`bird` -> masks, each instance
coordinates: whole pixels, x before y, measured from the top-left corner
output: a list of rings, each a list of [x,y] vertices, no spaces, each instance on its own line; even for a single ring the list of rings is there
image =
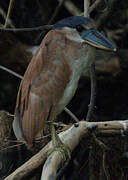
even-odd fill
[[[54,24],[51,30],[46,34],[39,47],[37,51],[34,55],[25,73],[20,85],[17,97],[15,110],[15,114],[13,123],[13,127],[14,133],[17,139],[21,141],[25,141],[28,146],[32,148],[34,145],[35,138],[37,134],[43,130],[45,125],[48,120],[53,121],[56,119],[57,115],[61,113],[65,107],[70,101],[74,95],[78,86],[79,80],[83,72],[86,72],[94,60],[94,53],[98,48],[101,49],[111,51],[116,51],[116,46],[106,37],[97,30],[95,24],[91,18],[80,16],[71,16],[61,20]]]

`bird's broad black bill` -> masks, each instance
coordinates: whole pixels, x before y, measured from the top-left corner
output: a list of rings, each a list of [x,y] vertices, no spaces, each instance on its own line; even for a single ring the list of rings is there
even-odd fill
[[[116,46],[108,39],[101,33],[95,29],[90,29],[85,31],[84,30],[81,34],[80,32],[81,37],[85,40],[86,43],[90,45],[104,50],[115,51],[116,51]]]

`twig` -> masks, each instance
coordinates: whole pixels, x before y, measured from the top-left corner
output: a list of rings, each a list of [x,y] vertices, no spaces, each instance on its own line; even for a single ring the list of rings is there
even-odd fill
[[[65,0],[61,0],[60,2],[59,0],[59,3],[55,10],[55,11],[52,16],[48,23],[49,24],[51,24],[59,12]]]
[[[73,15],[79,15],[83,12],[78,8],[77,9],[77,5],[76,7],[75,4],[70,0],[65,0],[64,5],[67,10]],[[58,0],[59,2],[62,0]]]
[[[45,26],[41,26],[30,28],[0,28],[0,31],[11,31],[15,32],[26,31],[32,31],[45,30],[51,30],[53,26],[54,25],[43,25]]]
[[[90,5],[89,12],[90,13],[98,6],[101,1],[102,0],[96,0],[92,5],[91,7]]]
[[[114,134],[118,135],[117,134],[123,135],[122,132],[127,130],[128,128],[128,120],[122,121],[121,121],[117,120],[119,121],[115,121],[97,122],[91,122],[81,121],[79,122],[77,127],[74,126],[74,125],[67,130],[59,134],[59,136],[61,140],[64,144],[70,148],[71,152],[73,151],[75,147],[79,144],[80,140],[83,136],[88,136],[88,127],[91,126],[97,126],[96,133],[96,135],[101,135],[108,134],[113,136]],[[52,143],[50,142],[40,151],[25,163],[11,174],[7,177],[6,176],[5,180],[9,180],[20,179],[22,178],[33,170],[41,165],[45,160],[47,156],[47,152],[52,148]],[[55,160],[58,161],[58,158]],[[60,156],[59,153],[58,156]]]
[[[1,65],[0,64],[0,69],[1,69],[17,77],[21,79],[23,79],[23,76],[22,76],[15,72]]]
[[[103,153],[103,169],[107,180],[111,180],[109,172],[107,167],[106,166],[106,156],[107,152],[105,150]]]
[[[95,104],[96,94],[96,84],[95,69],[95,63],[93,63],[92,65],[91,63],[90,71],[91,85],[91,96],[90,100],[89,109],[86,117],[86,121],[91,121],[91,119],[93,112]]]
[[[85,17],[89,17],[89,10],[90,0],[84,0],[84,15]]]
[[[66,107],[64,108],[65,112],[66,112],[70,115],[75,122],[79,122],[79,119]]]
[[[5,11],[1,8],[0,9],[0,13],[6,22],[6,15]],[[11,19],[8,18],[8,22],[11,28],[15,28],[15,27],[12,22]],[[5,26],[2,24],[0,24],[0,26]]]
[[[4,152],[6,150],[10,149],[14,149],[16,147],[21,146],[25,144],[26,143],[22,142],[21,143],[14,145],[9,146],[5,148],[0,149],[0,152]]]
[[[106,152],[104,151],[109,151],[111,149],[101,141],[97,139],[94,133],[93,133],[91,134],[95,142],[102,150],[102,151]]]
[[[10,0],[9,4],[8,11],[6,19],[4,26],[4,28],[7,28],[8,24],[9,26],[9,21],[8,21],[10,18],[11,14],[14,1],[15,0]]]

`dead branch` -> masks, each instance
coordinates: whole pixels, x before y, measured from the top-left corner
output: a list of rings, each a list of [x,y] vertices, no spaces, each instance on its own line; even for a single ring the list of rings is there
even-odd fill
[[[56,151],[52,153],[47,159],[43,167],[42,175],[41,176],[41,180],[50,180],[51,176],[53,178],[51,179],[56,179],[57,170],[59,169],[60,165],[62,162],[62,155],[59,155],[61,154],[57,151]]]
[[[91,7],[90,5],[89,12],[90,13],[98,6],[101,1],[102,0],[96,0],[92,5]]]
[[[90,68],[90,72],[91,86],[91,94],[89,107],[88,112],[86,117],[86,121],[91,121],[93,113],[95,106],[96,92],[96,83],[95,68],[95,63],[93,63]]]
[[[79,143],[81,138],[84,136],[88,136],[88,129],[91,127],[97,127],[95,131],[95,135],[98,136],[108,135],[110,136],[117,135],[124,136],[125,133],[128,129],[128,120],[124,120],[126,121],[115,121],[97,122],[91,122],[81,121],[78,123],[73,125],[72,127],[65,131],[59,134],[60,138],[65,145],[69,147],[71,152],[72,152]],[[19,179],[20,179],[29,173],[34,169],[40,166],[44,162],[47,157],[47,152],[52,148],[52,144],[51,142],[48,144],[39,152],[28,161],[11,174],[7,177],[6,176],[5,180],[13,180],[18,178]],[[60,155],[61,154],[57,153],[55,155],[54,164],[57,163]],[[57,168],[61,165],[62,161],[60,159],[60,162]],[[46,180],[46,176],[45,179]]]
[[[13,75],[21,79],[24,79],[22,78],[24,77],[19,74],[1,65],[0,64],[0,69],[4,70],[4,71],[8,72]]]
[[[6,14],[4,10],[0,7],[0,13],[1,15],[4,19],[6,22]],[[15,28],[15,27],[12,22],[10,18],[8,18],[8,25],[9,23],[10,27]],[[0,24],[0,26],[4,27],[3,26],[3,24]]]
[[[73,15],[79,15],[83,12],[77,7],[76,7],[74,3],[70,0],[65,0],[64,5],[67,10]],[[62,0],[58,0],[59,2]]]
[[[60,2],[59,0],[59,3],[55,10],[55,11],[52,16],[48,23],[49,24],[51,24],[59,12],[65,0],[61,0]]]
[[[9,4],[8,11],[6,19],[4,26],[4,28],[7,28],[8,24],[9,26],[9,21],[8,21],[10,18],[12,12],[12,8],[14,3],[14,0],[10,0]]]
[[[89,10],[90,0],[84,0],[84,15],[85,17],[89,17]]]
[[[54,25],[42,25],[44,26],[40,26],[31,28],[0,28],[0,31],[10,31],[15,32],[28,31],[32,31],[45,30],[51,30],[53,26]]]
[[[79,119],[73,114],[75,113],[72,113],[66,106],[64,109],[66,113],[70,115],[75,122],[79,122]]]

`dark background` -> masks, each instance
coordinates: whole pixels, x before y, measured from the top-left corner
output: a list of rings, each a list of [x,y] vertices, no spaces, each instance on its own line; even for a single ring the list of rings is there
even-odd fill
[[[128,2],[124,0],[104,0],[91,12],[90,17],[95,21],[98,26],[98,29],[104,33],[110,39],[116,44],[118,51],[116,54],[99,50],[97,51],[96,60],[96,73],[97,87],[96,106],[93,118],[94,121],[114,120],[112,119],[121,120],[128,119],[128,49]],[[16,72],[23,75],[31,59],[31,52],[28,50],[34,46],[38,46],[43,38],[47,31],[40,31],[20,32],[15,33],[11,32],[0,31],[0,65],[7,67]],[[35,27],[47,24],[53,15],[58,4],[58,0],[30,0],[15,0],[11,16],[12,24],[17,28]],[[5,71],[0,69],[0,110],[5,110],[13,114],[14,112],[16,98],[19,86],[21,80]],[[86,116],[90,99],[90,79],[88,75],[81,78],[78,89],[74,97],[68,106],[71,111],[80,119],[86,118]],[[51,23],[52,24],[61,19],[73,15],[63,4],[58,13]],[[0,9],[7,13],[9,2],[8,0],[0,0]],[[73,122],[73,120],[64,111],[59,117],[66,123]],[[78,147],[82,149],[76,149],[81,152],[77,157],[82,164],[84,164],[80,158],[88,155],[88,151],[84,151],[82,147]],[[80,11],[83,12],[83,0],[74,0],[73,2]],[[85,179],[79,168],[78,168],[79,172],[76,176],[75,172],[72,172],[72,176],[67,171],[68,177],[74,177],[79,178],[81,173],[81,178]],[[5,20],[1,14],[0,17],[1,28],[5,21]],[[91,5],[95,2],[92,0]],[[87,174],[87,167],[86,172]]]

